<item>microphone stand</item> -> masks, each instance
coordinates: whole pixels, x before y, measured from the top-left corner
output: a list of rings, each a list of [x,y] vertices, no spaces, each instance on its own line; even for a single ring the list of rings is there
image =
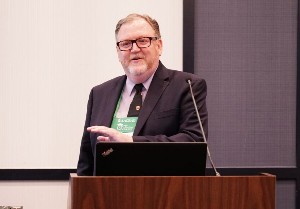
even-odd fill
[[[189,85],[191,94],[195,109],[198,120],[202,135],[203,135],[204,142],[207,143],[207,141],[203,127],[200,116],[198,110],[194,96],[192,89],[191,82],[191,81],[189,78],[187,81]],[[217,170],[215,166],[211,157],[208,145],[207,146],[207,154],[211,165],[214,170],[216,176],[221,176],[219,172]]]

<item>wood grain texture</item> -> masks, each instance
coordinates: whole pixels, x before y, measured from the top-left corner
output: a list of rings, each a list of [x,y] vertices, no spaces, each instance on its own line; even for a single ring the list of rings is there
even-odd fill
[[[82,177],[72,176],[70,179],[69,202],[69,209],[275,209],[275,176],[243,176],[221,177]]]

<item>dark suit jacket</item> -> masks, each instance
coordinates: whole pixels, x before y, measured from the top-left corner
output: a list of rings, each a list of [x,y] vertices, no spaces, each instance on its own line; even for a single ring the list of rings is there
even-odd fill
[[[191,79],[195,98],[206,135],[208,131],[208,116],[206,106],[206,99],[207,89],[205,80],[202,79],[195,75],[183,72],[166,69],[161,63],[156,71],[146,96],[134,131],[133,138],[134,142],[170,142],[179,141],[183,142],[194,141],[203,141],[203,139],[195,111],[187,79]],[[110,127],[118,100],[126,80],[126,76],[124,75],[106,82],[93,88],[90,94],[87,109],[86,120],[81,144],[80,153],[77,169],[77,175],[93,175],[94,165],[94,150],[98,135],[93,133],[87,132],[86,128],[90,126],[98,125]]]

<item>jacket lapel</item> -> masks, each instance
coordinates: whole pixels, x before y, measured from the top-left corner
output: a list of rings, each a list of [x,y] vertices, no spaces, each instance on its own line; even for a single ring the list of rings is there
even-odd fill
[[[110,126],[112,122],[115,111],[116,106],[124,86],[126,80],[126,76],[124,75],[119,79],[114,82],[111,87],[112,91],[107,90],[106,100],[106,104],[104,108],[104,109],[100,112],[106,116],[102,117],[101,116],[102,120],[100,124],[102,124],[105,126],[110,127]],[[115,89],[117,90],[112,90]]]
[[[139,135],[140,132],[156,105],[165,89],[169,84],[169,76],[164,66],[160,63],[158,68],[155,73],[155,74],[151,83],[144,102],[143,105],[141,112],[140,112],[138,120],[133,135]]]

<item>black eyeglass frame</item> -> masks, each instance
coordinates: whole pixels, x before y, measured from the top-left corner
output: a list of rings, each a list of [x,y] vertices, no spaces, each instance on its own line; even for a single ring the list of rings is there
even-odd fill
[[[116,44],[118,47],[120,51],[127,51],[132,50],[134,42],[135,44],[136,42],[137,47],[142,48],[147,48],[151,46],[152,42],[152,40],[157,40],[160,38],[158,37],[143,37],[139,38],[135,40],[126,40],[117,42]],[[122,42],[124,42],[125,41],[129,41],[131,42],[131,46],[130,48],[125,50],[120,48],[119,44]],[[139,46],[139,45],[137,41],[141,39],[143,39],[144,38],[148,38],[149,40],[149,45],[147,46],[141,46],[143,47]]]

